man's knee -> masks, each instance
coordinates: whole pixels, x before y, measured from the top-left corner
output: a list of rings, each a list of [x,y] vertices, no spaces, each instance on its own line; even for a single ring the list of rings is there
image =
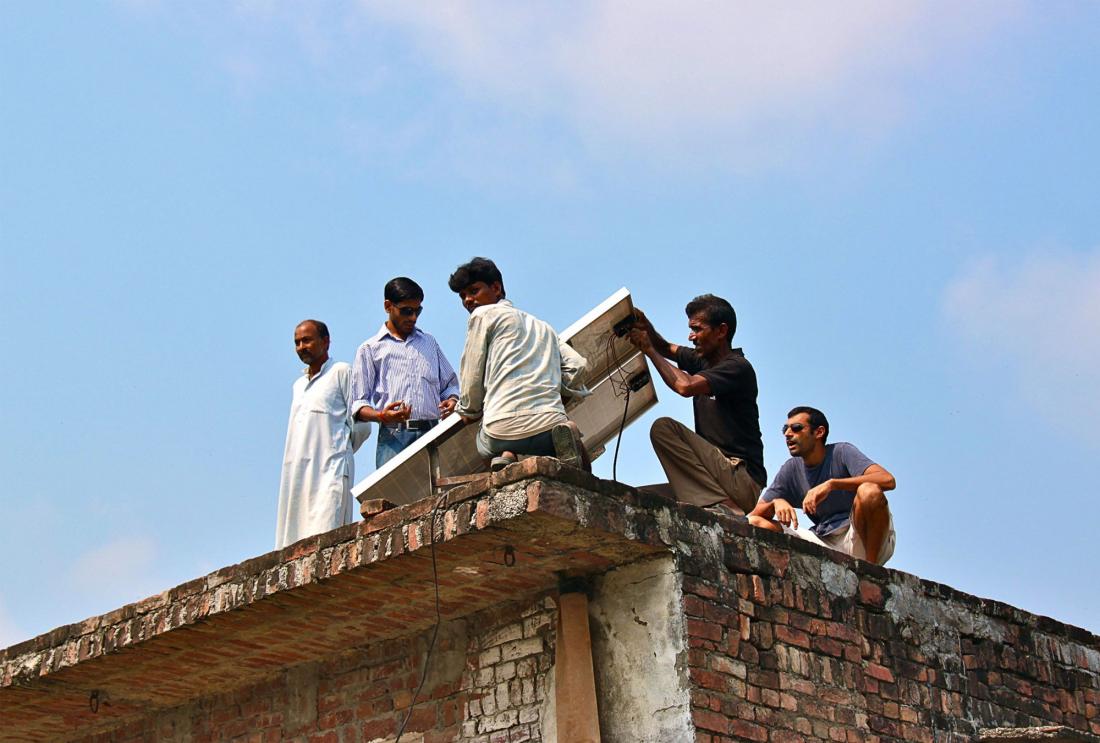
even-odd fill
[[[888,508],[888,501],[882,488],[878,485],[871,483],[864,483],[858,486],[856,493],[854,506],[859,509],[868,512],[885,512]]]
[[[671,417],[660,417],[651,424],[650,435],[651,443],[655,449],[660,448],[665,441],[674,436],[676,431],[680,424]]]

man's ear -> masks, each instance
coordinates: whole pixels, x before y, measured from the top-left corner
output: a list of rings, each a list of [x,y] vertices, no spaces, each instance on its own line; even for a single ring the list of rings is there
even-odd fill
[[[723,339],[728,343],[730,340],[730,328],[728,323],[722,322],[718,327],[719,332],[721,333],[724,331]]]
[[[825,426],[819,426],[813,430],[813,435],[815,439],[823,439],[825,435]]]
[[[384,299],[384,310],[388,313],[390,312],[393,306],[392,302],[388,299]]]

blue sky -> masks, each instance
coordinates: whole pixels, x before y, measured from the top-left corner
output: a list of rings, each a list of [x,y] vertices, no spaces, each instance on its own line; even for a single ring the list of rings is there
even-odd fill
[[[1096,207],[1100,152],[1100,6],[1093,3],[790,3],[780,9],[736,3],[503,3],[165,3],[133,0],[113,3],[4,3],[0,11],[0,316],[9,332],[0,388],[0,538],[10,562],[0,581],[0,646],[94,615],[270,549],[290,386],[299,369],[290,338],[296,321],[312,315],[330,323],[335,357],[345,359],[381,322],[381,286],[394,275],[412,275],[428,292],[421,323],[458,362],[467,317],[444,283],[452,268],[476,254],[498,261],[512,300],[562,329],[622,285],[670,340],[686,338],[685,302],[703,291],[728,297],[740,314],[737,341],[758,370],[766,463],[773,475],[787,456],[778,429],[793,404],[813,404],[829,414],[834,440],[850,440],[897,476],[891,500],[900,537],[892,567],[1100,632],[1093,482],[1077,480],[1100,456],[1100,211]],[[661,479],[646,431],[657,414],[690,420],[690,404],[662,388],[658,407],[624,435],[619,475],[639,485]],[[373,440],[359,455],[360,477],[371,471]],[[610,455],[595,467],[610,476]]]

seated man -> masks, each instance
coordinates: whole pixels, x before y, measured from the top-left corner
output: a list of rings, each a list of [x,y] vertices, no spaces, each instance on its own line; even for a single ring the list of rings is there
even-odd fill
[[[893,554],[896,538],[892,518],[884,492],[895,488],[896,482],[892,475],[849,443],[826,444],[829,430],[828,421],[822,412],[814,408],[801,406],[790,410],[783,432],[792,458],[785,462],[774,480],[749,516],[749,522],[755,526],[775,531],[783,531],[879,565],[885,564]],[[795,508],[801,508],[814,524],[810,529],[799,528]]]
[[[695,431],[668,417],[657,418],[651,429],[651,442],[678,501],[742,516],[753,507],[766,481],[757,400],[758,387],[755,371],[740,349],[731,347],[738,323],[733,307],[723,298],[708,294],[695,298],[685,306],[692,349],[670,343],[659,334],[641,311],[636,309],[634,327],[628,339],[647,356],[666,385],[680,395],[693,398]]]
[[[456,411],[467,424],[479,419],[483,422],[477,438],[478,451],[491,461],[491,469],[497,470],[516,460],[518,454],[555,456],[576,467],[591,468],[575,425],[567,419],[561,395],[587,393],[583,390],[571,389],[578,381],[587,361],[561,340],[548,324],[514,307],[506,298],[501,272],[490,259],[476,258],[458,268],[449,278],[449,287],[457,293],[470,315],[465,345],[460,364],[459,383],[461,393]]]

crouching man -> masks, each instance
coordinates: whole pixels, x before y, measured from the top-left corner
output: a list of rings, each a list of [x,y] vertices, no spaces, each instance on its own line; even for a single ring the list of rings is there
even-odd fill
[[[853,445],[845,442],[827,444],[829,425],[825,415],[817,409],[803,406],[792,409],[782,430],[792,458],[785,463],[748,518],[752,525],[778,532],[782,531],[879,565],[884,565],[894,552],[896,536],[885,492],[896,488],[895,479],[888,471],[868,458]],[[799,528],[795,508],[801,508],[813,524],[810,528]]]
[[[460,397],[455,412],[467,423],[482,421],[477,440],[478,453],[489,459],[494,472],[516,460],[518,454],[556,456],[568,464],[590,470],[590,463],[575,424],[568,420],[561,396],[588,393],[579,382],[587,361],[559,338],[548,324],[517,308],[506,298],[502,274],[492,260],[477,258],[456,268],[448,283],[470,315],[459,375]]]

